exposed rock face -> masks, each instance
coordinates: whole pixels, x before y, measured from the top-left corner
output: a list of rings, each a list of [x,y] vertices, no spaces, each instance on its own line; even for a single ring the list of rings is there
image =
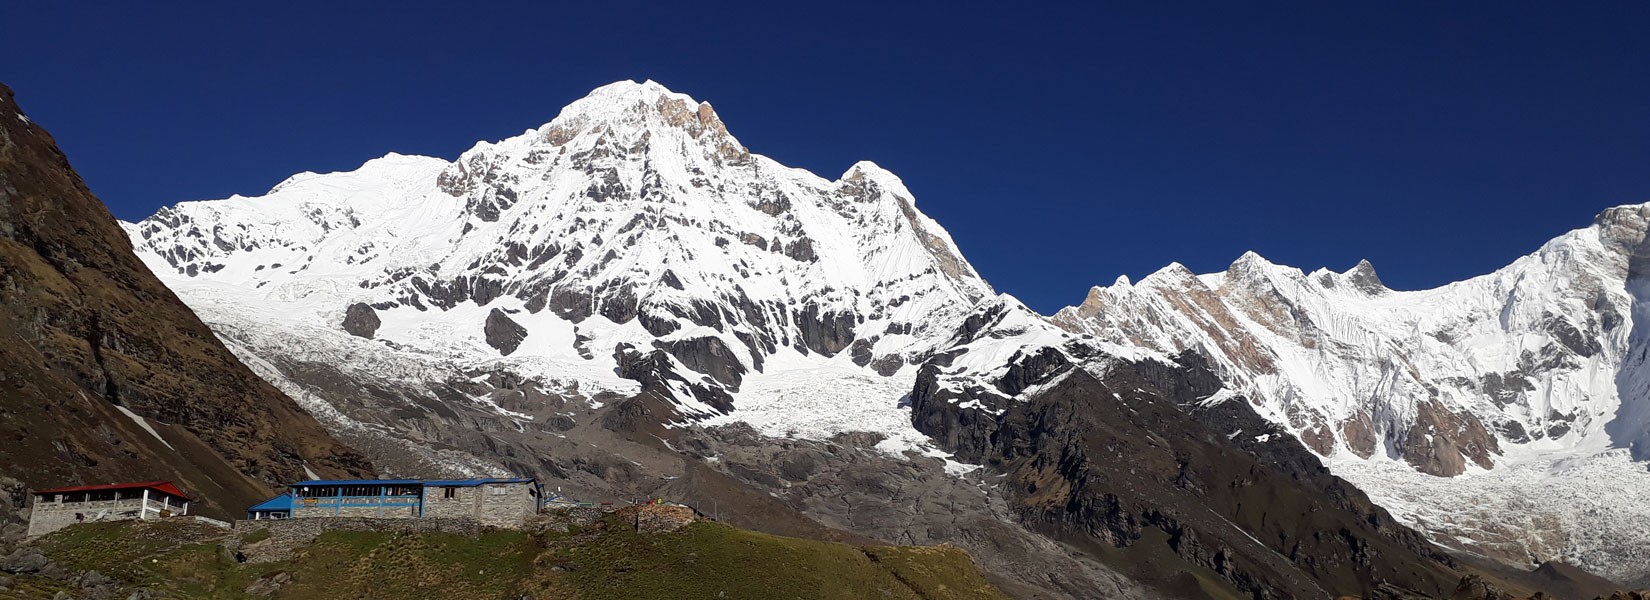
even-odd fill
[[[348,307],[341,325],[344,330],[355,336],[369,339],[373,338],[381,322],[374,309],[365,303],[354,303]]]
[[[1605,427],[1618,406],[1625,415],[1649,415],[1644,387],[1634,377],[1612,384],[1596,374],[1622,372],[1634,341],[1625,326],[1638,305],[1634,257],[1647,256],[1645,233],[1650,205],[1606,210],[1591,227],[1560,236],[1533,254],[1495,273],[1434,290],[1400,293],[1387,289],[1366,260],[1342,274],[1321,270],[1308,274],[1247,253],[1223,273],[1198,276],[1175,264],[1133,285],[1126,280],[1092,290],[1082,306],[1062,310],[1054,319],[1063,327],[1109,340],[1173,352],[1195,350],[1207,354],[1234,390],[1248,395],[1321,456],[1347,452],[1368,458],[1379,444],[1420,471],[1439,476],[1458,476],[1470,463],[1489,470],[1507,443],[1576,446]],[[1650,422],[1650,417],[1630,416],[1614,428],[1625,431]]]
[[[290,399],[253,374],[136,258],[126,234],[70,167],[50,136],[23,115],[8,89],[0,85],[0,389],[6,390],[0,406],[0,437],[9,440],[0,456],[0,471],[34,486],[171,478],[202,501],[198,509],[221,517],[267,495],[270,485],[303,479],[306,465],[319,474],[334,476],[371,475],[371,465],[359,454],[336,441]]]
[[[995,475],[1014,514],[1024,523],[1167,595],[1186,595],[1187,578],[1220,581],[1231,595],[1262,598],[1318,597],[1366,593],[1380,585],[1433,596],[1453,588],[1462,575],[1454,561],[1434,551],[1421,535],[1399,524],[1355,487],[1335,477],[1285,429],[1260,416],[1244,398],[1222,393],[1223,383],[1200,354],[1161,356],[1064,333],[1005,296],[975,308],[946,347],[922,365],[910,399],[913,423],[964,462],[982,464]]]
[[[1223,272],[1197,275],[1176,264],[1140,280],[1093,288],[1082,305],[1062,310],[1053,319],[1063,328],[1111,342],[1171,353],[1193,351],[1206,355],[1229,393],[1242,396],[1345,477],[1442,543],[1521,564],[1531,560],[1565,560],[1627,581],[1650,576],[1650,566],[1637,557],[1650,542],[1650,533],[1575,537],[1574,530],[1642,531],[1650,516],[1650,481],[1642,462],[1650,457],[1650,351],[1649,321],[1650,204],[1606,209],[1590,226],[1566,233],[1494,273],[1426,291],[1388,290],[1366,261],[1341,274],[1323,270],[1307,273],[1247,253]],[[1454,482],[1437,481],[1471,471],[1489,471]],[[1536,487],[1567,490],[1562,493],[1526,494]],[[1391,459],[1401,460],[1409,470],[1389,468]]]
[[[1492,454],[1499,454],[1497,440],[1488,433],[1478,419],[1451,412],[1436,400],[1417,406],[1418,414],[1409,432],[1402,437],[1403,441],[1400,451],[1409,463],[1422,472],[1438,475],[1457,475],[1466,471],[1465,460],[1471,460],[1479,467],[1488,469],[1493,467]]]
[[[707,375],[731,391],[737,391],[745,371],[739,357],[717,337],[701,337],[689,339],[679,339],[654,343],[679,361],[690,370]]]
[[[1141,581],[1172,589],[1178,571],[1206,572],[1245,594],[1259,598],[1319,597],[1362,593],[1383,582],[1430,595],[1452,589],[1458,578],[1450,560],[1433,552],[1421,535],[1401,526],[1354,487],[1330,475],[1310,454],[1237,400],[1200,410],[1224,411],[1200,421],[1177,406],[1213,394],[1220,382],[1190,356],[1191,368],[1141,362],[1114,366],[1102,379],[1049,353],[1026,355],[1024,373],[1042,373],[1005,387],[1043,386],[1012,403],[987,404],[981,396],[940,384],[939,375],[949,364],[943,355],[923,367],[912,401],[918,427],[947,442],[962,460],[981,462],[1004,472],[1018,515],[1053,536],[1079,547],[1100,544],[1123,551],[1111,564]],[[1245,427],[1270,427],[1278,436],[1270,447],[1254,450],[1232,448],[1225,428],[1247,431]]]
[[[488,345],[496,349],[502,354],[507,356],[513,353],[527,336],[528,330],[509,318],[507,314],[500,309],[494,308],[489,314],[484,325],[484,336]]]

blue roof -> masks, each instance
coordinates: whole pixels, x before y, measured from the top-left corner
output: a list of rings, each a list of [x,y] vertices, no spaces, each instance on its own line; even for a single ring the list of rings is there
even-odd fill
[[[378,485],[421,485],[424,481],[413,479],[402,479],[400,480],[318,480],[302,481],[292,484],[291,487],[312,486],[332,486],[355,485],[367,486]]]
[[[454,487],[472,487],[486,484],[497,483],[526,483],[536,481],[532,478],[483,478],[481,479],[455,480],[434,480],[424,481],[423,484],[427,486]]]
[[[470,487],[494,483],[526,483],[536,481],[532,478],[480,478],[476,479],[452,480],[428,480],[408,479],[386,480],[317,480],[295,482],[288,487],[317,486],[365,486],[384,485],[417,486]]]
[[[294,497],[290,494],[282,494],[264,502],[248,508],[247,512],[258,511],[292,511],[294,503]]]

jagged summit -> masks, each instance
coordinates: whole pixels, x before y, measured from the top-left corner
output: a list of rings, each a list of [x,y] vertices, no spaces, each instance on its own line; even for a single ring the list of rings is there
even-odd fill
[[[688,415],[726,412],[743,373],[762,373],[777,355],[825,361],[845,352],[856,366],[890,374],[905,369],[951,332],[951,322],[992,293],[941,226],[916,210],[913,196],[896,175],[866,160],[834,182],[748,152],[731,136],[711,106],[653,83],[622,81],[599,88],[568,106],[551,122],[514,138],[477,144],[453,161],[391,154],[344,173],[294,175],[263,197],[183,203],[129,227],[141,255],[200,304],[219,303],[230,320],[250,305],[280,316],[287,326],[315,327],[356,345],[340,325],[347,307],[366,306],[384,323],[373,336],[375,344],[457,360],[545,360],[549,373],[620,390],[647,377],[614,378],[629,357],[664,352],[651,363],[689,376],[668,391]],[[508,353],[491,343],[482,325],[513,332]],[[423,323],[452,322],[436,331]]]
[[[640,136],[681,135],[674,143],[696,143],[711,147],[725,159],[736,161],[748,159],[748,152],[734,139],[710,104],[698,101],[688,95],[673,92],[658,83],[649,80],[642,83],[620,81],[597,88],[585,97],[568,105],[551,121],[522,136],[530,143],[560,147],[583,135],[595,136],[599,140],[631,144],[646,143]]]
[[[1361,259],[1358,264],[1340,275],[1355,288],[1368,294],[1377,294],[1389,291],[1378,275],[1373,265],[1366,259]]]
[[[1567,542],[1576,530],[1598,528],[1574,507],[1609,504],[1612,531],[1624,531],[1650,516],[1643,507],[1650,482],[1640,461],[1650,454],[1650,378],[1644,363],[1650,341],[1645,326],[1650,255],[1650,204],[1608,208],[1588,227],[1565,233],[1496,272],[1424,291],[1388,290],[1367,259],[1340,274],[1322,268],[1308,275],[1247,252],[1223,272],[1194,276],[1174,264],[1132,286],[1121,283],[1092,289],[1081,305],[1060,310],[1053,320],[1066,330],[1171,354],[1190,351],[1207,357],[1226,387],[1223,397],[1241,397],[1317,454],[1339,475],[1359,484],[1389,508],[1442,539],[1481,551],[1555,557],[1553,547],[1569,544],[1562,558],[1620,573],[1642,573],[1642,558],[1623,558],[1621,552],[1645,539]],[[1527,490],[1567,489],[1533,499]],[[1480,505],[1481,498],[1497,498],[1494,508]]]

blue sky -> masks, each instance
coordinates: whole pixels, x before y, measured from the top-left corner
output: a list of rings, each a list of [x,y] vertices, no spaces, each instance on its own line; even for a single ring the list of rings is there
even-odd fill
[[[477,141],[499,139],[548,121],[565,104],[612,80],[651,79],[714,104],[732,132],[752,150],[833,178],[859,159],[873,160],[903,177],[924,211],[943,223],[989,282],[1044,312],[1081,301],[1087,288],[1125,274],[1136,279],[1176,260],[1200,272],[1222,269],[1247,249],[1284,264],[1342,270],[1367,257],[1393,288],[1421,289],[1493,270],[1613,205],[1650,200],[1650,3],[1378,2],[1072,4],[1011,9],[1007,3],[912,3],[896,7],[843,3],[474,3],[407,1],[375,7],[288,2],[259,7],[13,2],[0,6],[0,80],[13,87],[26,111],[51,130],[82,175],[118,217],[135,220],[180,200],[260,193],[294,172],[345,170],[390,151],[454,157]]]

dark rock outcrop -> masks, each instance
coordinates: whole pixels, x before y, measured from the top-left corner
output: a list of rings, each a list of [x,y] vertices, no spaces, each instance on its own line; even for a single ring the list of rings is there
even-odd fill
[[[528,330],[514,321],[500,309],[494,307],[484,323],[484,333],[487,344],[497,350],[503,355],[507,356],[513,353],[527,336]]]
[[[655,345],[669,353],[689,369],[707,375],[732,391],[737,391],[745,372],[745,368],[730,348],[717,337],[706,337],[674,340],[666,342],[655,342]]]
[[[1238,400],[1201,408],[1194,402],[1219,390],[1219,382],[1194,354],[1183,357],[1181,366],[1146,362],[1114,366],[1100,379],[1048,352],[1022,356],[995,389],[958,391],[939,382],[944,356],[921,368],[912,400],[914,424],[964,461],[982,463],[1006,475],[1020,519],[1054,538],[1094,552],[1142,582],[1170,591],[1183,585],[1181,571],[1221,581],[1243,595],[1258,598],[1318,597],[1364,593],[1383,585],[1437,596],[1453,589],[1460,577],[1450,559],[1435,552],[1419,534],[1400,525],[1353,486],[1329,474],[1313,456]],[[1041,391],[1008,402],[1001,397],[1040,384]]]
[[[356,303],[351,305],[346,309],[346,313],[341,325],[345,331],[355,336],[370,339],[374,337],[376,330],[381,326],[381,321],[372,307],[363,303]]]
[[[844,349],[855,339],[856,318],[853,314],[832,312],[821,313],[818,305],[811,303],[794,316],[794,320],[800,329],[800,344],[803,348],[828,356],[832,356]]]
[[[0,391],[0,439],[7,440],[0,455],[0,471],[35,487],[170,478],[201,500],[195,510],[222,517],[268,496],[271,485],[303,479],[305,466],[326,477],[371,476],[373,469],[363,456],[333,439],[309,414],[238,361],[200,320],[138,260],[125,233],[72,169],[50,135],[23,116],[9,89],[0,85]],[[155,435],[122,410],[142,418]]]

